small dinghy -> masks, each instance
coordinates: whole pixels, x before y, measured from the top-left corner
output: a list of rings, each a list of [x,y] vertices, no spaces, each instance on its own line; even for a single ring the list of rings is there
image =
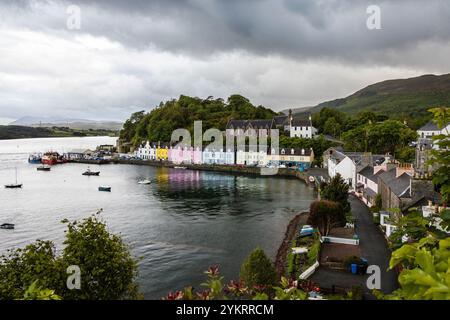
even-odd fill
[[[11,189],[22,188],[22,184],[19,184],[17,181],[17,167],[15,170],[15,183],[13,184],[9,184],[5,185],[5,188]]]
[[[175,166],[174,169],[180,169],[184,170],[188,168],[187,167],[181,166]]]
[[[50,166],[46,166],[45,165],[37,167],[37,170],[40,171],[51,171],[51,167]]]
[[[0,225],[0,229],[14,229],[15,225],[13,224],[7,223],[2,224]]]
[[[4,186],[6,187],[4,188],[13,189],[18,188],[22,188],[22,184],[9,184]]]
[[[99,176],[100,172],[98,171],[92,171],[88,168],[83,174],[82,172],[82,175],[87,176]]]
[[[111,187],[105,186],[100,186],[99,188],[98,186],[98,191],[111,192]]]
[[[138,181],[138,184],[141,184],[146,185],[151,184],[151,181],[147,179],[142,180]]]

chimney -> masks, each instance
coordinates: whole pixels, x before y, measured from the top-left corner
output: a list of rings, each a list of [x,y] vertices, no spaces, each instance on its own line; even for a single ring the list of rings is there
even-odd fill
[[[396,169],[396,179],[404,173],[408,173],[411,177],[413,173],[413,169],[411,164],[406,163],[404,164],[399,164]]]
[[[372,165],[372,154],[369,152],[365,152],[361,157],[361,166],[364,167],[369,166],[367,165]]]

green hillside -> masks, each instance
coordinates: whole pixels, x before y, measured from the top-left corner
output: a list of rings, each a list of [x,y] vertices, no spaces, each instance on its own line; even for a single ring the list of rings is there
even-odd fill
[[[173,130],[180,128],[187,128],[192,134],[194,121],[198,120],[202,120],[203,131],[213,127],[223,131],[229,119],[272,119],[276,113],[270,109],[262,106],[255,106],[246,98],[240,95],[232,95],[225,101],[220,98],[214,100],[212,96],[205,99],[181,95],[179,99],[175,99],[163,102],[157,107],[148,112],[142,111],[133,113],[129,119],[124,124],[123,128],[119,134],[122,141],[132,142],[135,147],[146,140],[153,141],[170,141]]]
[[[297,115],[307,112],[315,113],[326,107],[336,109],[343,112],[354,115],[362,111],[371,111],[377,114],[388,116],[393,119],[406,120],[414,127],[418,127],[425,123],[431,118],[431,114],[427,110],[432,107],[439,106],[450,106],[450,74],[440,75],[425,75],[418,77],[406,79],[388,80],[371,85],[345,98],[324,102],[314,107],[296,111]]]

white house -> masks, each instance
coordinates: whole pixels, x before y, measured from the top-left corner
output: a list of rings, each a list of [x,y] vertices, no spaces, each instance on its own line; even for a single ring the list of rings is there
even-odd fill
[[[330,148],[325,151],[323,156],[326,162],[324,165],[328,168],[328,175],[332,178],[336,176],[339,173],[351,188],[352,190],[356,190],[357,180],[357,173],[367,166],[379,166],[390,158],[389,156],[379,155],[372,155],[371,153],[359,152],[348,152],[340,151],[334,148]]]
[[[328,162],[328,174],[330,178],[334,178],[338,174],[340,174],[347,184],[354,190],[356,186],[355,180],[357,169],[356,171],[356,166],[352,159],[348,157],[344,154],[334,149],[333,155],[329,157]]]
[[[311,118],[308,120],[295,119],[290,121],[290,137],[297,137],[310,139],[315,137],[317,134],[318,130],[314,127],[312,125]]]
[[[378,174],[385,171],[376,169],[372,166],[368,166],[363,169],[357,173],[356,184],[356,191],[358,195],[359,195],[361,199],[367,206],[372,207],[375,203],[375,199],[378,192]]]
[[[438,127],[434,122],[430,121],[422,127],[417,130],[417,132],[419,136],[419,138],[424,139],[430,139],[435,136],[437,135],[444,134],[450,134],[450,123],[445,126],[444,128],[440,129]]]
[[[255,145],[249,146],[248,144],[244,146],[238,146],[236,153],[236,164],[240,165],[255,166],[259,165],[260,166],[265,166],[267,163],[267,151],[266,153],[267,146],[261,146]]]
[[[205,164],[227,164],[231,165],[234,164],[234,151],[230,149],[226,150],[222,149],[216,149],[208,147],[205,147],[202,156],[204,165]]]
[[[137,149],[135,153],[136,157],[137,157],[143,160],[155,160],[156,158],[156,146],[152,145],[147,141],[145,145],[143,147],[142,145]]]

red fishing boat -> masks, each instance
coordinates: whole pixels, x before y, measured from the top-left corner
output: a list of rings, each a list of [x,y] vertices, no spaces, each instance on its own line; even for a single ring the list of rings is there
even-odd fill
[[[66,163],[67,162],[65,158],[57,152],[46,152],[42,158],[42,163],[48,165],[53,165],[57,164]]]

